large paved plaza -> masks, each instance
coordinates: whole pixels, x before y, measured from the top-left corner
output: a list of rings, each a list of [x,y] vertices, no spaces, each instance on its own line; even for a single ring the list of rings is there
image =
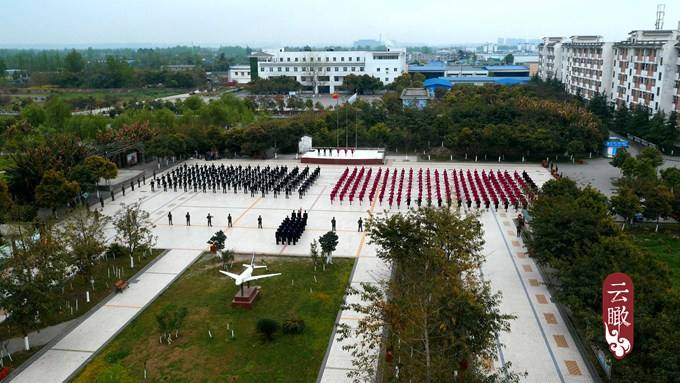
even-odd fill
[[[389,276],[388,268],[376,258],[376,250],[364,233],[357,231],[357,219],[406,211],[406,207],[387,209],[386,203],[342,203],[330,201],[330,191],[346,167],[323,165],[318,181],[301,200],[296,193],[290,198],[244,194],[183,191],[152,191],[149,182],[123,196],[118,194],[114,203],[107,199],[103,212],[110,216],[118,212],[121,203],[139,202],[149,212],[156,227],[157,247],[170,250],[134,281],[127,291],[106,302],[92,315],[80,323],[64,336],[51,343],[35,362],[15,378],[14,382],[59,382],[66,379],[182,273],[208,247],[206,242],[216,230],[224,230],[227,236],[226,247],[239,253],[290,256],[308,256],[311,241],[331,229],[331,218],[336,217],[339,243],[334,256],[358,258],[351,283],[378,281]],[[500,311],[516,315],[511,332],[500,334],[499,341],[502,345],[496,366],[511,360],[514,371],[528,371],[527,382],[592,382],[581,357],[532,260],[527,257],[522,241],[516,237],[512,219],[516,214],[513,209],[497,211],[493,208],[480,214],[484,229],[486,262],[482,272],[493,288],[504,293]],[[539,186],[549,179],[549,172],[536,165],[389,162],[385,167],[398,170],[402,168],[459,169],[526,171]],[[347,369],[352,368],[350,356],[341,349],[342,345],[332,339],[319,377],[322,382],[345,382]],[[306,210],[309,215],[307,227],[297,245],[276,245],[275,230],[284,218],[295,209]],[[223,161],[228,165],[302,165],[294,161]],[[359,319],[354,312],[340,312],[338,322],[352,324]],[[185,226],[184,217],[187,212],[191,215],[191,226]],[[227,227],[227,213],[232,215],[233,227]],[[167,213],[172,212],[174,225],[168,225]],[[211,228],[207,224],[207,214],[214,216]],[[263,228],[258,228],[258,216],[263,220]],[[108,236],[112,237],[114,229],[108,228]]]

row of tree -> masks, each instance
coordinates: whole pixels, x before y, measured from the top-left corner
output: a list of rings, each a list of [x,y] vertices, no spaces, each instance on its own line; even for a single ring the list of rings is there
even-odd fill
[[[526,241],[530,253],[536,262],[545,266],[548,276],[546,280],[558,301],[567,307],[586,342],[607,351],[601,312],[601,294],[602,282],[607,275],[614,272],[623,272],[630,275],[635,284],[635,350],[622,361],[612,360],[611,381],[639,381],[671,382],[680,380],[680,372],[675,366],[680,365],[680,357],[675,349],[680,339],[675,318],[680,314],[680,294],[672,287],[668,267],[640,249],[624,231],[613,222],[607,197],[591,187],[579,188],[571,179],[550,180],[545,184],[530,210],[531,222],[531,232]]]
[[[680,169],[676,167],[669,167],[659,172],[657,168],[662,165],[663,161],[662,155],[657,149],[645,147],[637,157],[633,157],[625,151],[619,151],[611,162],[613,166],[620,168],[623,176],[615,181],[616,193],[611,199],[612,210],[623,217],[625,221],[624,225],[629,222],[633,222],[634,218],[640,213],[645,218],[657,221],[656,230],[660,218],[666,218],[672,215],[680,218]]]
[[[356,342],[344,344],[343,348],[351,352],[353,368],[349,375],[355,382],[374,381],[377,372],[386,381],[443,382],[517,382],[522,375],[509,370],[511,365],[507,360],[505,367],[493,373],[485,362],[497,356],[497,335],[503,331],[509,331],[511,315],[502,314],[499,309],[501,293],[492,293],[489,282],[483,281],[478,270],[484,261],[482,227],[476,216],[470,215],[463,217],[450,210],[428,208],[382,218],[372,218],[367,230],[371,243],[376,245],[378,257],[391,266],[394,275],[382,284],[363,284],[359,287],[350,289],[350,293],[362,297],[358,302],[347,307],[364,315],[355,328],[341,325],[340,340]]]
[[[658,146],[660,150],[667,154],[673,153],[677,155],[680,151],[680,146],[678,146],[678,140],[680,140],[680,129],[678,129],[679,115],[674,111],[667,114],[661,111],[652,114],[652,109],[643,106],[639,106],[631,110],[624,104],[620,106],[615,110],[612,105],[608,102],[606,96],[597,94],[588,103],[588,108],[601,119],[603,123],[607,128],[624,135],[632,135],[641,138]]]
[[[117,255],[130,256],[130,268],[134,267],[134,258],[149,256],[156,239],[152,232],[153,225],[148,214],[136,204],[123,207],[112,220],[101,214],[83,209],[75,212],[57,226],[50,222],[37,224],[13,222],[7,225],[2,240],[9,248],[8,255],[0,264],[0,307],[9,314],[5,324],[16,326],[25,340],[25,348],[29,350],[28,333],[54,324],[70,318],[63,303],[68,300],[66,285],[77,278],[82,279],[82,286],[87,286],[85,291],[77,292],[81,302],[85,301],[96,285],[107,290],[106,281],[95,279],[96,270],[106,269]],[[105,227],[110,221],[116,230],[114,244],[107,246]]]

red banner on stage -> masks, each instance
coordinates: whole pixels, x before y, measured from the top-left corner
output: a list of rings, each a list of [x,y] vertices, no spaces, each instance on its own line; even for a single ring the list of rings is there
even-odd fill
[[[605,278],[602,289],[602,316],[604,325],[606,342],[609,344],[609,349],[617,360],[621,360],[631,353],[634,345],[634,288],[633,283],[630,277],[623,273],[612,273]]]

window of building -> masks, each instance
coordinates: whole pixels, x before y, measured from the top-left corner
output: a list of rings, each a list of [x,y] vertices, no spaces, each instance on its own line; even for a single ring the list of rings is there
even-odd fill
[[[352,56],[348,57],[348,61],[352,62],[350,61],[352,61],[352,57],[350,57]]]
[[[344,62],[344,56],[343,58],[342,56],[340,61],[343,62]]]
[[[663,57],[661,57],[660,60],[660,65],[663,66]]]
[[[260,68],[263,73],[265,70],[265,69],[266,68],[262,67]]]
[[[286,67],[285,70],[287,72],[289,72],[290,68],[288,67]]]
[[[281,56],[280,61],[281,62],[283,62],[283,58]]]
[[[356,67],[351,67],[351,71],[353,71],[353,73],[356,69]]]
[[[360,57],[356,57],[356,61],[359,62],[360,61]]]
[[[657,87],[657,90],[656,95],[659,96],[660,91],[660,87]]]
[[[333,57],[333,61],[336,62],[337,60],[337,58],[335,57]]]
[[[339,67],[335,67],[334,69],[336,73],[337,72],[339,71]]]
[[[344,73],[345,71],[346,73],[348,69],[345,65],[343,68]]]
[[[295,62],[298,62],[298,58],[296,56],[294,59]]]
[[[334,76],[334,81],[339,82],[341,77],[339,76]]]
[[[376,68],[377,72],[380,72],[380,68]]]
[[[290,62],[290,57],[287,57],[287,62]]]
[[[293,72],[297,72],[297,67],[293,67]]]
[[[302,57],[302,62],[306,62],[306,57]]]
[[[326,62],[328,62],[329,61],[329,57],[324,57],[326,58]]]
[[[364,70],[364,67],[360,67],[359,70],[361,72],[365,71]]]
[[[659,72],[658,76],[658,80],[661,80],[662,76],[662,72]]]
[[[270,72],[273,72],[273,68],[271,66],[269,69]]]
[[[283,71],[282,70],[282,67],[278,67],[277,70],[279,72]]]
[[[389,78],[387,77],[385,77],[385,82],[389,82]]]
[[[328,72],[332,71],[331,70],[331,67],[327,67],[326,70]]]
[[[395,66],[394,71],[395,72],[397,72],[398,67],[397,69]]]

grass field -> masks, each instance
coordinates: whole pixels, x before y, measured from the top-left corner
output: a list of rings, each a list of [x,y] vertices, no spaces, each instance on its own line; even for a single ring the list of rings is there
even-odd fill
[[[237,289],[233,282],[217,272],[219,264],[208,256],[204,256],[107,346],[80,374],[73,382],[136,382],[142,380],[145,364],[147,368],[147,382],[315,382],[351,272],[353,260],[335,259],[333,265],[324,271],[315,271],[310,259],[280,258],[268,260],[269,272],[283,275],[257,281],[262,289],[262,294],[252,310],[232,308],[230,303]],[[171,345],[159,344],[159,335],[155,315],[166,305],[171,303],[188,309],[188,315],[177,340]],[[302,335],[288,335],[278,332],[272,342],[266,342],[255,330],[256,321],[263,318],[275,319],[280,323],[289,318],[304,319],[306,327]],[[230,327],[235,330],[235,338],[231,338]],[[241,272],[241,266],[235,268],[235,272]]]
[[[680,234],[676,233],[664,232],[655,233],[651,231],[632,232],[636,243],[654,255],[660,260],[666,263],[671,270],[673,283],[674,287],[680,289]]]

